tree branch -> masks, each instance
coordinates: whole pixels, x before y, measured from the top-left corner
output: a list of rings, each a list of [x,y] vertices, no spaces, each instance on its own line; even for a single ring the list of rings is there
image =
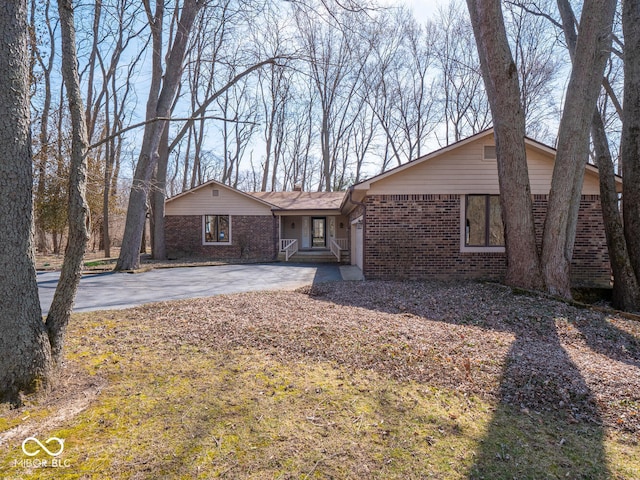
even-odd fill
[[[550,15],[544,12],[542,12],[538,7],[536,11],[529,8],[524,4],[518,1],[505,1],[505,3],[515,6],[530,14],[537,16],[543,17],[549,21],[555,26],[561,29],[563,28],[561,23],[556,20]]]
[[[255,122],[234,120],[216,116],[207,116],[203,117],[197,116],[199,117],[176,118],[168,117],[157,117],[128,126],[112,134],[89,146],[88,150],[94,149],[118,137],[131,130],[145,126],[148,124],[154,123],[160,121],[165,121],[169,122],[174,121],[181,121],[192,122],[196,119],[211,120],[217,120],[225,122],[236,123],[256,124]]]
[[[288,57],[277,57],[273,57],[258,63],[248,68],[231,79],[227,84],[204,101],[200,107],[193,112],[192,116],[185,124],[169,146],[168,151],[171,152],[181,140],[196,119],[203,119],[205,118],[200,116],[203,115],[210,104],[218,98],[233,86],[240,80],[251,73],[269,64],[275,64],[278,59],[289,58]]]

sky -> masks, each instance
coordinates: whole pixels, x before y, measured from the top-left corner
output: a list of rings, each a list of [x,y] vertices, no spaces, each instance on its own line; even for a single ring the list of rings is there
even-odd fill
[[[419,23],[425,23],[430,19],[434,18],[438,10],[443,6],[448,4],[452,0],[380,0],[380,3],[392,6],[399,6],[404,5],[410,8],[413,12],[416,19]],[[256,135],[252,142],[251,146],[247,149],[247,154],[242,161],[241,169],[245,170],[250,168],[248,162],[248,154],[252,149],[259,157],[262,150],[260,136]],[[130,156],[123,158],[123,162],[129,166],[132,172],[134,163],[137,159],[137,150],[135,147]],[[143,131],[139,130],[134,133],[130,134],[133,139],[131,143],[135,145],[139,145],[141,141]],[[128,176],[127,174],[122,176]]]
[[[437,10],[439,6],[449,3],[448,0],[404,0],[406,1],[395,2],[399,4],[404,4],[408,6],[412,9],[417,20],[422,23],[433,16]]]

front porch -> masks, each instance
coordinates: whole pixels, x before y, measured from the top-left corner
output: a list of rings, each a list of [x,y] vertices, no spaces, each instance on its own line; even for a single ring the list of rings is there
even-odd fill
[[[347,218],[340,215],[322,215],[318,212],[312,215],[279,215],[279,254],[278,258],[282,261],[290,261],[316,263],[328,262],[337,263],[350,263],[349,244],[347,233]]]

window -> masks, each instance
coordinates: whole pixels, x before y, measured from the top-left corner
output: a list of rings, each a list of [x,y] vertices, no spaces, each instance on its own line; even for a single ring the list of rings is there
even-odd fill
[[[466,195],[465,218],[465,237],[464,246],[469,247],[504,247],[504,230],[501,215],[500,199],[498,195]]]
[[[204,243],[231,243],[230,228],[230,215],[204,215]]]

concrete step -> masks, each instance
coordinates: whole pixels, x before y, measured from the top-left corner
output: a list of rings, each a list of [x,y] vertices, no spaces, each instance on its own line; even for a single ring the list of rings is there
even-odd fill
[[[288,262],[307,263],[338,263],[336,257],[329,251],[320,250],[322,251],[300,251],[289,258]],[[341,254],[341,263],[350,263],[350,256],[348,251],[343,251]],[[285,261],[285,256],[284,252],[280,252],[278,256],[278,261]]]

